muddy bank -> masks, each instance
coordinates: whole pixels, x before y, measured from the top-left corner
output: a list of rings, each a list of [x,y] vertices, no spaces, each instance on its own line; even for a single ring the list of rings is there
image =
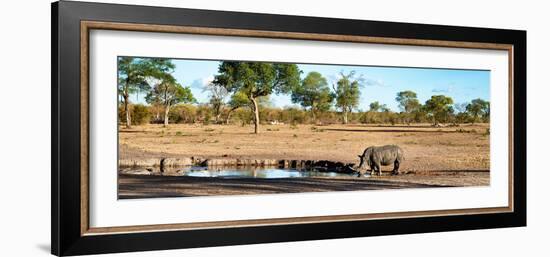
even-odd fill
[[[118,195],[119,199],[151,198],[168,197],[210,196],[231,195],[262,194],[316,192],[341,191],[369,190],[392,189],[415,188],[443,187],[441,185],[427,184],[411,182],[395,181],[380,179],[352,178],[291,178],[269,179],[247,178],[210,178],[179,176],[158,176],[136,175],[127,175],[119,174],[119,188]]]
[[[132,159],[123,159],[119,160],[119,166],[122,171],[132,168],[143,171],[142,174],[149,172],[153,175],[158,172],[161,173],[172,170],[178,167],[187,167],[191,166],[202,167],[251,167],[264,168],[268,167],[286,169],[315,169],[319,171],[346,173],[353,173],[357,172],[353,168],[355,164],[326,160],[299,160],[277,159],[243,159],[221,158],[182,157],[184,158],[171,157],[169,158],[154,158]]]

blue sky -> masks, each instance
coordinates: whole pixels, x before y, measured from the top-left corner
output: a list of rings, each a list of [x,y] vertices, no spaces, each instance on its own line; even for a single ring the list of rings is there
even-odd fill
[[[371,102],[378,101],[382,104],[386,104],[392,111],[399,111],[398,104],[395,99],[397,93],[406,90],[411,90],[417,93],[420,102],[423,103],[433,95],[441,94],[452,97],[455,103],[464,103],[476,98],[490,100],[490,72],[477,70],[462,70],[418,68],[333,65],[298,64],[299,69],[303,71],[302,78],[306,76],[308,72],[316,71],[322,74],[331,85],[337,81],[340,72],[348,73],[355,70],[356,77],[362,77],[364,81],[360,99],[359,110],[368,110],[368,106]],[[176,67],[173,75],[182,86],[190,86],[193,94],[198,101],[204,103],[208,101],[208,93],[203,91],[203,86],[211,80],[217,72],[219,61],[197,60],[172,60]],[[274,106],[281,107],[293,105],[288,95],[271,95],[271,101]],[[130,99],[134,102],[144,102],[143,93],[139,96],[133,95]]]

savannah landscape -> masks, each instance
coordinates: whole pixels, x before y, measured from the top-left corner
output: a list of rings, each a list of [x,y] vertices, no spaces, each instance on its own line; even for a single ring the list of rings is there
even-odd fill
[[[135,198],[309,192],[463,186],[488,186],[490,181],[490,151],[489,102],[478,98],[473,99],[468,103],[455,103],[451,97],[436,93],[422,104],[413,90],[400,91],[394,96],[400,111],[393,111],[385,104],[374,101],[368,105],[368,110],[359,110],[361,90],[365,81],[353,72],[341,73],[332,85],[319,73],[311,72],[303,74],[295,64],[219,62],[218,74],[202,90],[208,94],[208,102],[198,103],[189,88],[179,84],[169,71],[176,67],[169,59],[140,59],[127,57],[119,59],[119,199]],[[315,176],[282,178],[185,176],[184,170],[197,166],[210,170],[243,169],[251,170],[273,168],[300,170],[310,169],[343,174],[342,176]],[[392,175],[393,165],[382,166],[383,175],[357,175],[362,170],[370,170],[369,166],[359,167],[359,157],[368,146],[397,145],[405,154],[397,175]],[[282,107],[274,106],[269,97],[276,93],[289,95],[295,105]],[[145,103],[133,103],[129,97],[138,90],[146,92]]]

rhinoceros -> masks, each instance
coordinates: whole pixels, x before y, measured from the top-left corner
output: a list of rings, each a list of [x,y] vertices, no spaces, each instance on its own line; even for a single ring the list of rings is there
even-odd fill
[[[375,171],[378,171],[378,176],[382,174],[381,170],[381,166],[385,166],[393,164],[394,168],[392,172],[393,175],[399,175],[399,167],[404,159],[403,150],[399,146],[395,145],[386,145],[384,146],[371,146],[365,149],[363,154],[358,156],[360,159],[359,172],[358,176],[360,176],[367,172],[363,167],[366,163],[371,169],[371,175],[375,175]]]

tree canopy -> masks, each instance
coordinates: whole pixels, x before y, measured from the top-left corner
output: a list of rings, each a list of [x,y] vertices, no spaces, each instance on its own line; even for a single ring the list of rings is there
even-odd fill
[[[291,95],[291,99],[293,103],[297,103],[301,105],[301,106],[310,110],[314,120],[316,119],[316,113],[329,110],[331,107],[334,97],[334,95],[329,88],[327,80],[320,73],[316,72],[310,72],[302,81],[300,86],[293,89]]]
[[[336,106],[341,109],[343,117],[343,123],[346,124],[348,123],[348,113],[352,112],[358,106],[359,102],[360,91],[359,87],[361,86],[360,79],[355,79],[355,73],[353,71],[347,74],[342,73],[340,74],[341,78],[337,82],[335,86],[333,84],[333,89],[335,94],[336,102]]]
[[[412,113],[418,110],[421,106],[417,98],[417,94],[412,91],[408,90],[406,91],[402,91],[397,93],[397,95],[395,99],[399,104],[400,109],[407,115],[406,121],[409,125],[412,118]]]
[[[424,107],[426,111],[432,118],[435,126],[441,122],[445,122],[448,119],[449,115],[453,113],[454,111],[452,106],[453,102],[452,98],[444,95],[434,95],[428,100],[427,100]]]
[[[181,103],[191,103],[196,101],[189,87],[184,87],[175,80],[172,75],[168,74],[164,74],[161,81],[155,85],[146,97],[146,101],[151,104],[159,104],[165,107],[164,125],[167,126],[169,122],[169,113],[170,107],[176,104]]]
[[[467,104],[465,109],[472,117],[472,123],[476,122],[482,117],[487,117],[489,114],[490,103],[489,102],[479,98],[472,100],[471,103]]]
[[[378,112],[380,109],[380,103],[377,101],[375,101],[369,104],[369,109],[370,107],[369,111],[376,112]]]
[[[267,96],[273,93],[287,93],[298,87],[300,82],[300,71],[296,64],[271,63],[261,62],[250,62],[224,61],[219,64],[218,72],[219,74],[215,76],[214,83],[222,85],[230,92],[238,92],[245,95],[251,103],[252,109],[254,113],[254,123],[255,127],[254,132],[259,134],[259,112],[258,97]]]
[[[173,71],[175,66],[170,59],[156,58],[145,58],[123,57],[119,57],[118,62],[118,93],[121,95],[126,115],[126,127],[131,127],[131,119],[130,112],[128,107],[130,103],[129,95],[139,90],[148,92],[152,88],[149,82],[151,78],[154,78],[160,80]]]
[[[420,106],[420,104],[417,98],[417,94],[412,91],[408,90],[406,91],[402,91],[397,93],[397,96],[395,100],[399,103],[399,107],[406,113],[410,113],[416,109]]]

